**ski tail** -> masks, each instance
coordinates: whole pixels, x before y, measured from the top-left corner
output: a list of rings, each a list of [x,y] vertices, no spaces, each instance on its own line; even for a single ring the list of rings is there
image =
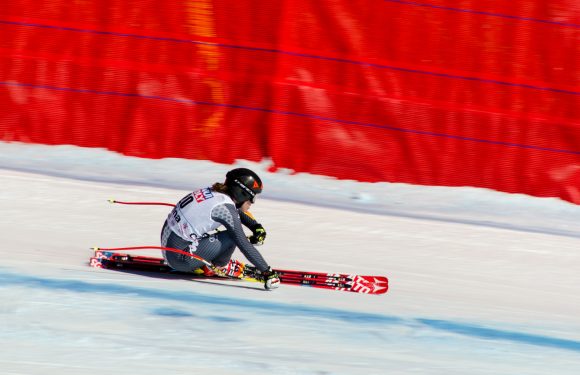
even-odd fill
[[[113,251],[100,250],[95,250],[94,255],[89,260],[89,267],[118,270],[127,270],[142,271],[158,273],[172,273],[186,275],[192,278],[207,278],[209,277],[227,279],[240,279],[245,281],[256,282],[260,281],[250,276],[240,273],[236,274],[232,274],[226,270],[212,266],[212,271],[215,271],[213,276],[208,276],[202,272],[198,273],[191,273],[177,272],[170,267],[163,258],[137,255],[132,255],[125,253]]]

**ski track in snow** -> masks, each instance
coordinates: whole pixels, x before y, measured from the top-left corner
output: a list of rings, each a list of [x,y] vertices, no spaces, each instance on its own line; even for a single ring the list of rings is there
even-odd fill
[[[0,374],[177,374],[202,372],[216,374],[272,373],[279,374],[576,374],[580,368],[580,318],[578,233],[574,231],[578,207],[557,201],[454,188],[449,196],[441,195],[441,188],[422,187],[420,195],[432,211],[419,214],[414,206],[405,214],[404,198],[409,194],[403,185],[390,192],[400,214],[365,213],[365,205],[384,205],[368,186],[303,176],[311,181],[312,203],[305,191],[298,202],[277,199],[292,193],[292,176],[271,178],[272,195],[259,200],[253,211],[268,229],[268,239],[262,249],[265,258],[275,267],[299,269],[388,275],[391,287],[386,295],[374,296],[290,286],[269,292],[252,283],[205,280],[181,280],[162,275],[148,275],[88,268],[87,263],[91,246],[158,245],[159,231],[168,207],[132,207],[107,204],[106,199],[177,202],[188,190],[183,187],[159,182],[156,160],[134,180],[112,183],[110,177],[135,160],[105,153],[88,155],[83,149],[67,147],[64,159],[61,149],[42,146],[3,144],[12,152],[0,155],[0,229],[3,235],[0,275]],[[184,176],[198,169],[204,176],[193,188],[218,180],[203,162],[164,161],[163,168]],[[80,165],[101,162],[91,178],[71,179],[80,170],[71,167],[71,160]],[[42,174],[30,173],[40,158],[33,155],[46,155]],[[516,199],[531,217],[521,216],[522,209],[510,206]],[[321,196],[328,196],[326,208],[313,202]]]

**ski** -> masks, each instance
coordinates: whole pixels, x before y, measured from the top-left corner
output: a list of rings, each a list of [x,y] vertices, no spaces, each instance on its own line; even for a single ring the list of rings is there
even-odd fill
[[[289,270],[275,269],[279,276],[282,284],[292,285],[368,294],[385,294],[388,290],[388,279],[384,276],[372,276],[352,274],[330,273],[312,272]],[[161,273],[176,273],[166,263],[163,258],[137,255],[131,255],[124,253],[100,250],[95,250],[94,255],[90,259],[90,267],[123,270],[134,270]],[[213,276],[222,279],[239,279],[256,283],[258,276],[254,267],[246,264],[244,275],[238,278],[230,278],[220,275]],[[189,277],[194,278],[200,277],[193,274],[185,274]]]
[[[321,273],[317,272],[309,272],[286,270],[277,270],[276,271],[280,277],[281,283],[296,284],[317,288],[321,288],[369,294],[383,294],[387,292],[389,287],[387,277],[383,276],[358,275],[354,274]]]
[[[94,255],[89,261],[90,267],[108,269],[134,271],[143,271],[157,273],[164,273],[184,276],[190,278],[209,278],[232,279],[240,279],[248,281],[258,281],[248,277],[233,278],[228,276],[217,274],[209,276],[180,272],[176,271],[169,267],[163,258],[135,255],[107,251],[97,250]]]

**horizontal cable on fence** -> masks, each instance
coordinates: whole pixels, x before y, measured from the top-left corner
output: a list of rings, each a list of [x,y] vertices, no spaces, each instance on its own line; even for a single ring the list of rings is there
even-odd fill
[[[0,24],[6,24],[30,27],[46,28],[67,31],[124,37],[181,43],[185,43],[233,49],[270,53],[275,53],[311,59],[323,60],[368,67],[416,74],[427,75],[444,78],[455,79],[515,87],[576,95],[580,95],[579,91],[568,90],[513,82],[489,79],[472,76],[464,76],[445,73],[380,64],[354,60],[303,53],[274,49],[217,43],[199,41],[165,37],[161,37],[106,31],[86,29],[22,22],[0,20]]]
[[[512,19],[523,21],[536,22],[556,25],[568,27],[580,28],[579,24],[534,18],[521,16],[496,13],[484,11],[480,11],[469,9],[449,7],[445,6],[402,0],[382,0],[388,2],[421,7],[433,8],[442,10],[460,12],[480,15]]]
[[[143,95],[134,93],[125,93],[110,91],[101,91],[86,89],[81,89],[24,83],[12,82],[4,82],[0,81],[0,85],[26,87],[51,90],[102,95],[108,95],[140,98],[174,102],[181,103],[238,109],[263,112],[281,115],[302,117],[315,120],[332,122],[342,124],[369,127],[393,131],[454,139],[458,140],[492,144],[510,147],[515,147],[550,152],[580,155],[580,151],[566,150],[498,141],[489,140],[425,131],[395,127],[393,126],[330,118],[326,117],[295,112],[286,111],[222,103],[214,103],[202,101]]]

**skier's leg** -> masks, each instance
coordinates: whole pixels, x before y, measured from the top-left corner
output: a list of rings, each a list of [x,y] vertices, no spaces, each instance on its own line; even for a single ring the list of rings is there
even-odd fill
[[[169,251],[163,251],[163,256],[170,267],[181,272],[191,272],[195,269],[201,267],[203,263],[189,256]],[[167,223],[165,223],[161,233],[161,246],[166,247],[173,248],[189,252],[195,251],[195,244],[183,239],[177,235],[168,227]]]
[[[183,250],[195,254],[208,261],[213,263],[217,266],[227,265],[235,249],[235,244],[227,232],[220,232],[200,239],[197,243],[186,241],[177,235],[165,224],[162,230],[161,237],[161,242],[162,246]],[[170,267],[181,272],[193,272],[204,265],[203,262],[186,255],[168,251],[163,251],[163,255]]]
[[[220,247],[219,254],[213,258],[213,264],[219,267],[224,274],[233,277],[240,277],[244,274],[246,265],[244,263],[236,260],[232,260],[231,258],[236,248],[234,240],[231,237],[228,232],[221,232],[215,235],[214,242],[220,242]]]
[[[231,257],[236,247],[234,242],[227,232],[223,231],[209,236],[200,240],[197,249],[196,254],[218,266],[223,266],[227,264]]]

